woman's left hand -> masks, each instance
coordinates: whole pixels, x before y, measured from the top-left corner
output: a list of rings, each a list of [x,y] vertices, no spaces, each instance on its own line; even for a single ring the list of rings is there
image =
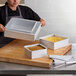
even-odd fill
[[[42,27],[45,26],[46,23],[44,19],[40,19],[41,25]]]

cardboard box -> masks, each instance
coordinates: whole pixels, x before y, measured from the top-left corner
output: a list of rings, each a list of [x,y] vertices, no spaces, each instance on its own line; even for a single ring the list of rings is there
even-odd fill
[[[27,45],[27,46],[24,46],[24,49],[25,49],[25,53],[29,58],[34,59],[34,58],[40,58],[41,57],[47,56],[47,48],[45,46],[41,44],[33,44],[33,45]],[[38,47],[39,46],[39,48]],[[31,49],[31,48],[33,48]],[[34,49],[32,50],[32,49]],[[42,47],[42,48],[41,47]]]
[[[62,47],[64,47],[68,45],[69,45],[69,39],[66,37],[64,37],[52,34],[53,35],[49,35],[42,37],[40,37],[40,43],[47,47],[47,48],[54,49],[52,50],[58,49]],[[54,42],[46,40],[46,38],[53,37],[53,36],[58,37],[60,37],[64,39],[56,42]]]
[[[29,20],[17,18],[13,18],[7,23],[6,27],[6,31],[4,32],[4,36],[7,37],[19,39],[26,40],[34,41],[36,38],[41,28],[41,23],[38,21]]]

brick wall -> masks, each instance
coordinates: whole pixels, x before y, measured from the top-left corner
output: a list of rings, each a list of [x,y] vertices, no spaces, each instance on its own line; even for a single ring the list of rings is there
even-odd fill
[[[0,4],[4,4],[7,0],[0,0]],[[24,0],[21,0],[21,4],[25,3],[24,2]]]

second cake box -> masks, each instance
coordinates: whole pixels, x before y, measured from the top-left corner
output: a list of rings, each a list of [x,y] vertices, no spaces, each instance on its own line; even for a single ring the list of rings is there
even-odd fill
[[[66,46],[69,45],[69,39],[66,37],[60,36],[53,34],[52,35],[48,35],[43,37],[40,37],[40,43],[44,45],[48,48],[53,49],[53,50],[61,48]]]

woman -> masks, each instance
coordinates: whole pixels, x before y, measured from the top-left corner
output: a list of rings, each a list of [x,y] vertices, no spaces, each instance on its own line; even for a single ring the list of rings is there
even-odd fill
[[[43,27],[45,25],[45,21],[38,16],[31,8],[24,6],[19,5],[20,1],[21,0],[7,0],[7,1],[4,6],[0,7],[0,42],[1,44],[7,43],[13,39],[7,38],[5,38],[3,33],[6,29],[5,26],[9,20],[13,17],[26,19],[33,20],[40,21]],[[5,43],[3,43],[3,42],[4,42]]]

